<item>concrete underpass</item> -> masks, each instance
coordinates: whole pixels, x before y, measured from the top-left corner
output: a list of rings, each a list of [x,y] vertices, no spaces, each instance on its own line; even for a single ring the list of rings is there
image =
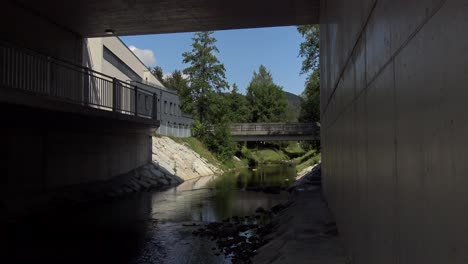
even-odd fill
[[[462,0],[364,0],[224,1],[198,0],[166,1],[138,1],[107,0],[65,1],[50,0],[40,1],[18,0],[1,3],[0,39],[10,44],[82,65],[83,39],[109,34],[128,35],[321,23],[321,115],[322,175],[325,194],[352,263],[468,263],[468,258],[468,162],[463,149],[468,143],[468,115],[466,109],[468,74],[468,4]],[[0,91],[2,115],[2,145],[5,150],[1,165],[5,169],[1,179],[0,196],[40,193],[50,188],[105,179],[136,168],[149,160],[150,133],[159,123],[136,116],[106,115],[61,102],[51,104],[38,96],[8,91],[2,87]],[[62,135],[72,133],[73,151],[62,149]],[[69,158],[82,162],[81,171],[65,170]],[[31,166],[20,167],[25,161]],[[0,70],[9,66],[1,64]]]

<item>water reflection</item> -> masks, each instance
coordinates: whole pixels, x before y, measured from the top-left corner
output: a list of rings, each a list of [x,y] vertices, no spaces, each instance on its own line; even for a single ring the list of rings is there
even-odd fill
[[[286,165],[279,166],[266,166],[254,171],[245,170],[228,173],[219,177],[206,177],[187,181],[177,187],[162,192],[144,193],[80,208],[75,207],[62,211],[27,219],[15,225],[2,226],[0,242],[1,250],[0,263],[30,263],[34,262],[59,263],[209,263],[230,263],[229,259],[213,254],[214,242],[190,235],[196,227],[187,225],[223,220],[228,217],[250,215],[259,207],[268,208],[286,201],[287,193],[275,194],[247,191],[250,187],[279,186],[287,186],[296,177],[294,168]]]
[[[287,193],[273,194],[269,194],[261,192],[253,192],[247,191],[248,188],[269,186],[286,187],[295,179],[295,168],[287,165],[270,165],[258,168],[256,171],[246,169],[227,173],[219,177],[204,177],[185,182],[177,187],[164,192],[154,193],[152,199],[152,217],[164,221],[171,221],[182,222],[186,221],[203,222],[207,222],[220,221],[228,217],[250,215],[259,207],[269,208],[286,200],[287,198]]]

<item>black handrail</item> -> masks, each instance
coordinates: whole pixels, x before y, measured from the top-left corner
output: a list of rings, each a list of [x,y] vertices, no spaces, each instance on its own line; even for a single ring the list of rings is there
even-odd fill
[[[157,108],[155,92],[112,77],[66,60],[45,55],[33,50],[12,45],[0,40],[0,86],[26,91],[38,95],[50,97],[90,107],[148,118],[156,119]]]

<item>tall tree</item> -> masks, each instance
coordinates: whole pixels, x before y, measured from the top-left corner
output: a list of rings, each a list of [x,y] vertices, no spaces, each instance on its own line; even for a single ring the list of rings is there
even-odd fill
[[[300,122],[318,122],[320,119],[320,68],[316,68],[311,75],[309,75],[306,82],[306,86],[301,96],[301,111],[298,120]]]
[[[227,88],[228,84],[225,79],[225,67],[218,59],[215,54],[220,52],[219,51],[215,44],[217,40],[211,36],[213,34],[212,30],[207,32],[198,32],[194,34],[192,46],[192,50],[189,52],[185,52],[182,54],[184,63],[191,65],[182,71],[183,73],[188,75],[189,85],[189,94],[191,99],[193,100],[194,106],[197,116],[201,123],[203,123],[210,120],[206,120],[210,104],[215,97],[212,93],[217,93],[221,92]]]
[[[287,101],[282,89],[282,88],[274,83],[270,72],[262,64],[259,68],[258,73],[254,71],[252,79],[247,89],[247,93],[246,97],[249,104],[251,115],[250,121],[255,122],[274,122],[285,121],[287,106]]]
[[[320,70],[319,63],[320,45],[319,47],[320,39],[319,25],[304,25],[297,28],[300,34],[303,36],[304,40],[300,45],[300,49],[299,56],[303,58],[301,73],[304,74],[308,74],[304,91],[301,95],[301,110],[299,118],[299,122],[313,122],[320,123]],[[314,140],[309,143],[305,142],[302,147],[308,148],[309,146],[320,150],[320,140]],[[321,134],[317,131],[317,137]]]
[[[271,74],[263,64],[261,65],[260,65],[258,73],[255,71],[254,71],[252,79],[250,83],[250,85],[263,85],[268,84],[266,85],[273,84],[274,84],[273,81],[272,75]]]
[[[224,95],[228,108],[227,115],[230,122],[236,123],[247,122],[249,121],[250,113],[247,102],[246,97],[238,92],[237,84],[234,83],[231,92]]]
[[[298,31],[304,39],[300,46],[299,56],[303,58],[301,73],[308,73],[315,70],[319,66],[320,42],[320,36],[319,25],[304,25],[296,27]]]
[[[319,57],[320,49],[319,44],[320,40],[319,27],[318,25],[304,25],[297,28],[300,34],[303,36],[304,40],[300,45],[300,49],[299,56],[303,58],[301,73],[308,74],[304,91],[301,96],[301,112],[299,117],[299,121],[308,122],[320,122],[320,78]]]
[[[192,113],[194,109],[193,101],[191,97],[190,90],[187,79],[183,75],[181,71],[176,70],[164,79],[166,89],[167,88],[173,90],[177,92],[179,96],[181,104],[180,106],[182,111],[185,113]]]
[[[152,70],[151,68],[151,73],[165,86],[163,75],[163,71],[162,67],[158,66],[155,66]]]

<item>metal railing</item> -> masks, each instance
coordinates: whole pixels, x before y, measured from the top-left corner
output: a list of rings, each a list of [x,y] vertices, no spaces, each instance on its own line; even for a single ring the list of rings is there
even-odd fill
[[[310,133],[316,131],[317,127],[316,123],[239,123],[233,124],[230,127],[231,134],[241,134],[244,132],[270,132],[293,133]]]
[[[17,89],[41,96],[49,97],[94,108],[147,118],[157,119],[157,95],[153,92],[79,65],[63,60],[44,55],[28,49],[20,48],[0,41],[0,87]]]

